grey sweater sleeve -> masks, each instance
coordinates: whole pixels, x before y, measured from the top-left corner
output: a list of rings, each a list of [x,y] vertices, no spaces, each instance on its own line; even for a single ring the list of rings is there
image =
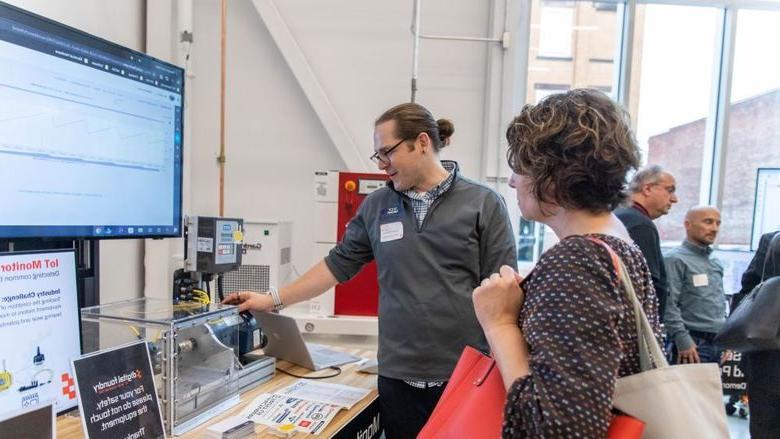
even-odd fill
[[[517,271],[517,254],[515,242],[515,238],[503,198],[494,192],[485,199],[482,213],[478,224],[480,236],[480,273],[481,279],[485,279],[493,273],[497,273],[502,265],[508,265]]]
[[[332,248],[324,260],[329,269],[336,279],[341,283],[345,282],[360,272],[363,266],[374,259],[373,253],[365,223],[363,212],[364,203],[358,211],[356,215],[348,224],[344,235],[342,241]]]
[[[686,265],[680,260],[673,257],[667,257],[664,259],[667,275],[669,296],[666,303],[665,316],[664,320],[668,335],[675,343],[678,350],[687,350],[694,346],[694,342],[685,326],[680,305],[682,290],[686,276]]]

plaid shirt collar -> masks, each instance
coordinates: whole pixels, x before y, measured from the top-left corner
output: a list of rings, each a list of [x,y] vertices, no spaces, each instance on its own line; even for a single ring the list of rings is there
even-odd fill
[[[455,174],[458,169],[457,162],[445,160],[441,162],[443,167],[449,172],[449,175],[439,184],[428,191],[423,193],[415,191],[414,188],[401,192],[413,200],[427,201],[428,200],[433,201],[449,189],[453,182]]]
[[[448,176],[438,185],[426,192],[418,192],[412,189],[403,192],[403,194],[414,200],[427,201],[432,202],[449,189],[454,179],[454,173],[450,172]]]
[[[442,161],[444,168],[449,171],[449,175],[440,183],[429,191],[422,193],[412,189],[401,192],[410,199],[415,217],[418,227],[421,227],[430,208],[438,197],[439,197],[451,187],[454,180],[457,164],[453,162]]]

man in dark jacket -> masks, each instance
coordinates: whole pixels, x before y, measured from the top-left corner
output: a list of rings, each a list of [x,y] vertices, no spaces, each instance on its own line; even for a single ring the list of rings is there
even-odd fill
[[[780,438],[780,350],[769,350],[765,351],[757,351],[743,354],[743,366],[747,383],[747,389],[750,400],[750,431],[752,439],[775,438]],[[732,298],[732,310],[761,282],[775,276],[780,276],[780,231],[775,231],[762,236],[757,250],[748,268],[742,277],[742,289]]]
[[[740,291],[732,296],[731,305],[732,310],[736,309],[743,298],[753,290],[755,286],[762,282],[764,275],[765,264],[770,243],[775,235],[777,235],[780,231],[774,231],[761,236],[757,250],[747,269],[743,274],[741,281],[741,287]],[[780,267],[775,267],[774,271],[780,276]]]
[[[648,264],[659,305],[659,317],[663,320],[668,290],[667,277],[660,246],[660,238],[654,220],[668,213],[672,205],[678,201],[676,194],[676,182],[673,176],[656,164],[642,169],[635,173],[629,186],[631,205],[616,209],[614,213],[622,221],[631,237],[642,252]]]

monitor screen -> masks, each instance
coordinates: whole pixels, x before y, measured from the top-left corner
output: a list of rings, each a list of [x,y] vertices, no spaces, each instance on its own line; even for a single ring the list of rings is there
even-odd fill
[[[184,79],[183,70],[173,65],[0,2],[0,163],[0,196],[5,206],[0,217],[0,239],[36,237],[90,238],[169,237],[181,236],[181,192],[183,95]]]
[[[73,249],[36,252],[0,253],[0,339],[3,347],[0,351],[0,416],[12,411],[29,408],[54,399],[57,412],[62,412],[77,406],[76,392],[71,371],[71,360],[81,355],[81,347],[75,256]]]

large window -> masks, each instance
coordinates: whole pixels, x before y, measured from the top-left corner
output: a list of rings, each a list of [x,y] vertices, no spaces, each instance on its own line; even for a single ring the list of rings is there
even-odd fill
[[[599,89],[608,93],[614,89],[618,52],[619,30],[622,26],[622,7],[610,2],[547,1],[533,0],[531,12],[531,26],[526,103],[536,103],[547,96],[574,88],[587,87]],[[543,249],[555,243],[554,236],[541,225],[521,219],[519,224],[518,259],[520,263],[536,261]]]
[[[640,61],[641,68],[633,73],[630,89],[637,136],[645,164],[660,164],[676,177],[678,202],[669,213],[656,221],[662,241],[680,241],[685,237],[684,218],[686,211],[700,202],[702,168],[706,150],[713,147],[707,143],[706,131],[714,81],[717,80],[718,62],[716,51],[722,20],[722,11],[714,8],[660,5],[639,5],[637,9],[637,24],[634,36],[634,57]]]
[[[780,168],[780,59],[777,55],[777,43],[780,39],[780,11],[741,10],[738,14],[734,58],[732,86],[730,98],[727,141],[725,145],[724,178],[722,189],[722,212],[723,226],[719,242],[723,244],[746,245],[750,242],[753,218],[756,177],[758,168]],[[780,204],[780,200],[764,200],[768,203]]]

